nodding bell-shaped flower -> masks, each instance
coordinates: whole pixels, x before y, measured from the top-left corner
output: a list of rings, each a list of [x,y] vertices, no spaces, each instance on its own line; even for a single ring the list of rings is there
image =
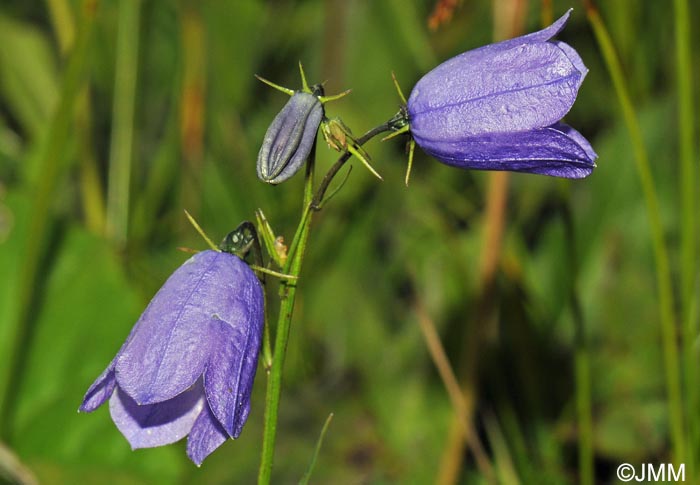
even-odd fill
[[[263,289],[255,273],[237,255],[207,249],[194,255],[175,271],[153,298],[113,360],[87,391],[79,411],[92,412],[108,400],[111,417],[133,449],[155,447],[173,443],[187,436],[187,455],[197,466],[227,439],[239,437],[249,413],[251,394],[263,329],[264,309]]]
[[[596,154],[586,139],[579,132],[559,122],[573,105],[582,82],[588,71],[577,52],[565,43],[551,39],[564,28],[570,14],[570,10],[555,23],[541,31],[468,51],[445,62],[426,74],[414,87],[407,102],[408,121],[412,137],[423,150],[443,163],[462,168],[524,172],[569,178],[582,178],[590,174],[595,166]]]

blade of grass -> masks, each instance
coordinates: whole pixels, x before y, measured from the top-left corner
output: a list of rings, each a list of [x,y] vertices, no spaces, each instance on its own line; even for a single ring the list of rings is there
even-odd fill
[[[467,418],[468,405],[457,378],[447,356],[433,321],[428,315],[419,299],[415,298],[413,310],[418,319],[423,336],[433,362],[437,369],[450,398],[458,423],[462,430],[462,434],[472,453],[479,470],[489,483],[495,483],[493,467],[473,425]]]
[[[559,195],[561,199],[560,213],[565,232],[568,266],[568,273],[570,277],[568,301],[574,325],[574,364],[578,437],[578,461],[579,481],[580,485],[593,485],[595,476],[594,463],[592,410],[590,358],[590,348],[585,326],[584,313],[578,293],[579,266],[577,258],[576,240],[571,201],[571,180],[559,180]]]
[[[321,448],[323,443],[324,438],[328,428],[333,417],[333,413],[330,413],[325,422],[323,426],[317,442],[313,456],[309,466],[306,472],[298,484],[302,485],[308,485],[309,481],[314,469]]]
[[[508,401],[498,407],[497,414],[505,440],[508,444],[511,455],[513,459],[513,465],[518,477],[525,483],[531,483],[533,476],[540,477],[542,464],[537,452],[533,453],[526,442],[525,433],[519,421],[512,402]]]
[[[680,152],[680,184],[682,221],[681,226],[681,285],[683,301],[683,312],[686,314],[694,282],[696,267],[695,253],[696,233],[696,208],[695,203],[696,189],[694,137],[695,129],[692,70],[692,60],[690,48],[690,14],[687,0],[674,0],[675,45],[676,55],[676,77],[678,100],[678,128]]]
[[[138,65],[139,33],[141,0],[122,0],[119,4],[115,78],[113,106],[113,122],[111,135],[108,184],[107,215],[106,228],[107,236],[120,247],[126,242],[129,213],[130,184],[133,149],[135,96]]]
[[[670,434],[673,450],[673,456],[676,463],[684,463],[686,458],[683,409],[679,355],[677,339],[676,317],[673,305],[672,283],[668,253],[664,236],[659,204],[648,157],[641,131],[628,90],[621,66],[611,39],[596,7],[589,0],[585,2],[587,15],[611,78],[631,140],[636,167],[644,195],[652,240],[658,291],[661,329],[669,410]]]
[[[580,485],[593,485],[595,476],[594,463],[592,409],[590,355],[590,347],[585,324],[584,313],[578,293],[578,282],[579,268],[577,257],[575,230],[571,205],[570,180],[561,180],[559,185],[561,201],[560,211],[566,240],[568,271],[570,278],[568,300],[574,326],[574,365],[578,438],[578,461],[579,481]]]
[[[76,119],[80,164],[80,191],[85,223],[88,229],[95,234],[104,234],[105,221],[106,217],[105,211],[104,192],[99,169],[97,165],[94,149],[90,136],[92,129],[91,103],[89,93],[89,87],[86,86],[80,94],[77,102],[78,104]]]
[[[28,485],[38,485],[38,480],[29,468],[19,460],[15,453],[0,442],[0,477],[1,483]]]
[[[96,164],[93,147],[90,138],[92,121],[89,89],[87,85],[78,96],[77,104],[76,127],[79,157],[81,161],[80,182],[81,201],[86,225],[90,231],[96,234],[103,234],[105,214],[103,191],[98,168]],[[75,21],[71,7],[66,0],[47,0],[47,6],[49,10],[52,24],[59,46],[61,54],[65,56],[73,46],[75,39]]]
[[[693,352],[693,344],[696,332],[690,309],[692,303],[698,262],[696,250],[697,236],[697,227],[696,218],[697,176],[694,164],[696,159],[694,140],[695,126],[692,71],[692,59],[690,45],[690,18],[688,0],[674,0],[674,10],[678,120],[680,163],[679,189],[681,194],[681,218],[680,233],[681,313],[683,325],[683,345],[685,388],[687,394],[685,403],[689,429],[688,456],[695,457],[698,446],[697,440],[698,430],[698,414],[693,406],[697,401],[696,366],[698,362]],[[688,463],[690,477],[695,477],[696,471],[695,460],[690,459]]]
[[[67,0],[46,0],[52,24],[55,31],[61,53],[66,54],[72,46],[75,39],[75,24],[70,4]]]
[[[517,475],[505,437],[496,417],[490,414],[487,414],[484,421],[487,435],[492,446],[495,459],[498,478],[498,483],[505,485],[519,485],[520,481]]]
[[[570,304],[575,326],[575,371],[576,403],[578,426],[578,452],[579,484],[584,485],[594,485],[593,425],[592,420],[590,361],[589,345],[584,323],[583,312],[577,292],[573,288],[570,297]]]

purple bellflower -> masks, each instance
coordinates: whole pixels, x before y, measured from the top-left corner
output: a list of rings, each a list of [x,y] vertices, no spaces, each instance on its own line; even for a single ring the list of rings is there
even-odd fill
[[[582,178],[590,174],[595,166],[596,154],[586,139],[578,132],[560,121],[573,105],[582,82],[588,71],[577,52],[566,43],[550,40],[563,29],[570,15],[570,10],[555,23],[541,31],[468,51],[441,64],[421,78],[413,89],[407,103],[410,131],[417,144],[426,152],[446,164],[462,168],[524,172],[569,178]]]
[[[257,159],[257,172],[260,179],[271,184],[278,184],[288,179],[298,171],[309,156],[315,140],[318,129],[324,115],[322,103],[316,95],[303,91],[299,91],[294,93],[284,107],[275,118],[266,133]]]
[[[113,360],[87,391],[79,411],[92,412],[108,399],[112,420],[134,449],[161,446],[175,442],[187,436],[187,455],[197,466],[227,439],[239,437],[249,413],[251,392],[256,369],[263,327],[264,303],[262,287],[254,272],[236,254],[207,250],[194,255],[174,272],[150,302]]]

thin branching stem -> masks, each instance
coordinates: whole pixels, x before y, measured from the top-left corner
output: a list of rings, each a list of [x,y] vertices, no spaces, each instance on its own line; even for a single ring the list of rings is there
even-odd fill
[[[297,288],[298,280],[283,280],[280,284],[280,307],[273,351],[271,368],[268,376],[265,409],[262,452],[258,478],[258,485],[270,484],[273,464],[281,389],[283,365],[286,353]],[[300,275],[307,244],[313,212],[319,209],[327,190],[336,175],[351,156],[350,152],[345,152],[328,171],[314,193],[313,187],[313,179],[316,145],[314,144],[307,165],[301,218],[289,249],[287,262],[283,268],[283,273],[296,277]],[[362,145],[378,135],[394,128],[391,120],[370,130],[357,140],[357,145]]]

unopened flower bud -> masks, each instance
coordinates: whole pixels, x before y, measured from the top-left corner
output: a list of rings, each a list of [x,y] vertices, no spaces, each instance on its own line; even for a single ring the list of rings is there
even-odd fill
[[[278,184],[288,179],[298,171],[308,157],[313,146],[318,129],[324,113],[322,104],[318,97],[306,92],[295,92],[271,124],[266,133],[257,161],[257,172],[260,179],[271,184]]]

